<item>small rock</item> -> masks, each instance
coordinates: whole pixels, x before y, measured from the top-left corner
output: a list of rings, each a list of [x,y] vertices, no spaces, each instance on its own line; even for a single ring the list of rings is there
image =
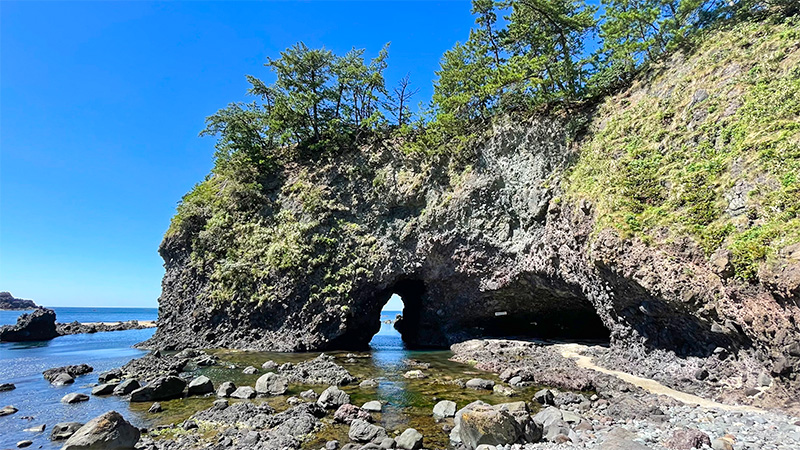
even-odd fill
[[[335,440],[332,440],[325,443],[325,450],[338,450],[339,448],[339,441]]]
[[[237,389],[236,385],[233,382],[227,381],[221,384],[217,390],[217,397],[230,397]]]
[[[404,373],[404,378],[411,379],[422,379],[427,378],[427,374],[426,376],[421,370],[412,370]]]
[[[758,395],[761,391],[757,389],[753,388],[749,388],[745,390],[745,395],[749,397],[752,397]]]
[[[696,379],[702,381],[708,378],[709,377],[709,373],[706,369],[702,368],[701,368],[696,371],[694,375]]]
[[[135,379],[128,379],[118,384],[114,390],[113,389],[113,394],[119,396],[129,395],[130,394],[141,387],[140,383]]]
[[[258,373],[258,371],[255,367],[251,366],[249,366],[245,368],[242,373],[244,374],[251,375]]]
[[[734,450],[734,439],[727,437],[721,437],[713,440],[710,447],[714,450]]]
[[[318,396],[314,390],[309,389],[300,393],[300,397],[306,399],[313,400],[318,398]]]
[[[3,383],[1,384],[0,385],[0,392],[10,391],[15,389],[15,385],[12,383]]]
[[[267,370],[274,370],[278,368],[278,364],[273,361],[270,360],[262,364],[262,369]]]
[[[251,448],[255,446],[260,440],[260,434],[256,431],[248,431],[246,435],[239,442],[247,447],[245,448]]]
[[[366,389],[370,388],[374,388],[378,387],[378,383],[376,380],[372,379],[367,379],[358,384],[360,388],[362,388]]]
[[[444,400],[439,402],[434,406],[433,411],[433,415],[434,419],[441,419],[455,416],[457,406],[456,403],[448,400]]]
[[[382,405],[380,401],[370,401],[363,404],[362,409],[369,412],[380,412],[382,409]]]
[[[358,442],[364,442],[381,441],[388,437],[385,429],[381,427],[371,424],[366,421],[358,419],[354,419],[351,424],[348,435],[351,440]]]
[[[193,379],[188,385],[187,391],[188,395],[201,395],[213,392],[214,388],[212,381],[208,377],[204,376],[200,376]]]
[[[516,395],[516,391],[506,386],[505,386],[497,384],[493,386],[493,391],[495,394],[502,395],[508,397],[512,397]]]
[[[254,388],[247,386],[237,388],[233,393],[229,396],[233,398],[244,399],[251,399],[256,397],[256,392]]]
[[[98,383],[108,383],[115,380],[121,380],[123,376],[123,372],[119,369],[114,369],[101,373],[98,377]]]
[[[495,384],[494,381],[477,378],[474,378],[467,381],[466,386],[467,388],[479,390],[492,390]]]
[[[295,406],[301,403],[303,403],[301,399],[295,396],[291,396],[286,400],[287,404],[292,405],[290,406]]]
[[[154,402],[151,406],[148,411],[150,413],[158,413],[163,411],[162,405],[158,402]]]
[[[386,450],[390,450],[396,448],[396,441],[392,438],[387,437],[381,441],[379,445],[381,449]]]
[[[186,386],[186,381],[178,377],[172,376],[168,376],[159,378],[151,382],[146,386],[138,388],[130,393],[130,402],[143,402],[160,400],[164,400],[181,397]]]
[[[185,430],[190,430],[199,428],[198,424],[194,420],[188,419],[183,422],[182,427]]]
[[[324,408],[329,409],[337,408],[342,405],[350,403],[350,396],[336,386],[329,386],[319,397],[317,403]]]
[[[70,437],[79,429],[85,424],[77,422],[63,422],[61,423],[57,423],[53,428],[51,432],[50,439],[55,441],[68,439]]]
[[[397,448],[408,450],[417,450],[421,448],[423,444],[423,435],[413,428],[409,428],[404,431],[400,436],[395,439]]]
[[[61,398],[61,403],[72,404],[87,401],[89,400],[89,396],[85,394],[79,393],[70,393]]]
[[[226,409],[229,405],[229,404],[228,400],[224,399],[218,399],[213,402],[213,408],[216,410],[222,410]]]
[[[41,425],[24,429],[24,431],[28,432],[39,433],[44,432],[46,427],[46,423]]]
[[[373,420],[370,414],[357,406],[350,404],[343,404],[338,408],[334,414],[334,421],[342,423],[350,424],[355,420],[362,420],[368,422],[372,422]]]
[[[762,372],[758,377],[758,385],[762,387],[767,387],[771,385],[773,380],[773,379],[768,373],[764,372]]]
[[[16,446],[19,448],[24,448],[29,446],[33,444],[33,442],[29,440],[25,440],[17,442]]]
[[[548,389],[544,389],[537,391],[534,395],[533,400],[538,403],[544,405],[554,405],[554,394]]]
[[[671,438],[665,443],[666,447],[671,449],[680,450],[698,449],[704,446],[709,447],[711,446],[711,442],[709,436],[705,433],[699,430],[693,429],[680,429],[674,431]]]

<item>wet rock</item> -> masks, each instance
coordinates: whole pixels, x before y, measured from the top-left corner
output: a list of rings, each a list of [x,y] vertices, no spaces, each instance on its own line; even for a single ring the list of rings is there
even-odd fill
[[[376,388],[378,387],[378,383],[376,380],[372,379],[367,379],[359,383],[359,387],[365,389]]]
[[[78,422],[62,422],[56,424],[52,429],[50,436],[50,439],[56,441],[68,439],[71,436],[79,429],[85,424]]]
[[[166,400],[182,396],[184,390],[187,382],[180,378],[173,376],[169,376],[156,379],[147,385],[139,388],[131,392],[130,397],[130,402],[144,402],[160,400]]]
[[[315,400],[319,397],[318,396],[314,390],[309,389],[300,393],[300,397],[306,399],[311,400]]]
[[[229,397],[236,391],[237,387],[233,382],[228,381],[224,382],[218,387],[216,396],[220,397]]]
[[[337,364],[332,356],[321,354],[319,356],[309,361],[302,362],[285,368],[281,366],[278,371],[287,378],[291,383],[311,385],[348,385],[355,382],[356,378],[343,367]]]
[[[670,439],[665,443],[665,447],[676,450],[686,450],[703,448],[703,446],[710,447],[711,445],[711,440],[707,434],[697,429],[680,429],[674,431]]]
[[[16,407],[12,406],[8,405],[10,406],[6,406],[1,409],[0,410],[0,417],[10,415],[15,413],[19,411]]]
[[[289,381],[285,376],[277,374],[272,371],[261,376],[256,382],[255,387],[256,392],[261,395],[282,395],[287,392]]]
[[[46,424],[41,424],[41,425],[24,429],[25,432],[39,433],[44,432],[46,428]]]
[[[538,403],[544,405],[554,405],[554,394],[548,389],[544,389],[537,391],[534,395],[533,400]]]
[[[128,395],[141,387],[139,381],[135,379],[129,379],[123,381],[116,386],[113,391],[113,395],[122,396]]]
[[[112,395],[115,389],[119,385],[116,383],[105,383],[94,387],[91,392],[91,394],[97,396],[101,396]]]
[[[474,378],[467,381],[466,386],[467,388],[479,390],[492,390],[495,384],[494,381],[477,378]]]
[[[55,386],[63,386],[73,384],[75,380],[72,376],[67,373],[59,373],[49,382]]]
[[[329,409],[337,408],[342,405],[350,403],[350,396],[336,386],[330,386],[329,388],[325,389],[319,397],[317,403],[324,408]]]
[[[114,369],[101,373],[98,377],[98,383],[108,383],[115,380],[121,380],[123,377],[123,372],[119,369]]]
[[[93,419],[75,432],[65,443],[62,450],[112,449],[116,450],[133,449],[140,437],[140,431],[128,422],[118,412],[112,411]]]
[[[162,412],[163,410],[161,403],[157,402],[154,402],[148,410],[148,412],[152,414]]]
[[[248,366],[241,372],[244,374],[250,375],[257,374],[259,370],[252,366]]]
[[[72,404],[87,401],[89,400],[89,396],[85,394],[79,393],[70,393],[61,398],[61,403]]]
[[[441,419],[455,416],[457,406],[456,403],[448,400],[444,400],[439,402],[434,406],[433,411],[433,415],[434,419]]]
[[[50,340],[58,336],[55,324],[56,316],[55,312],[49,309],[41,308],[29,313],[23,314],[19,316],[15,325],[8,325],[0,327],[0,341],[11,342],[40,341]]]
[[[397,448],[407,450],[417,450],[423,447],[423,435],[413,428],[410,428],[405,430],[402,434],[395,439]]]
[[[203,395],[209,393],[214,392],[214,386],[212,381],[208,377],[204,376],[200,376],[195,378],[188,384],[187,391],[188,395]]]
[[[92,372],[93,368],[86,364],[81,364],[79,365],[72,365],[48,369],[43,372],[43,375],[46,380],[53,383],[60,374],[67,374],[73,378]]]
[[[262,364],[262,369],[265,370],[274,370],[278,368],[278,364],[271,360]]]
[[[0,392],[4,392],[13,390],[16,388],[14,384],[12,383],[4,383],[0,384]]]
[[[370,424],[363,420],[357,419],[352,421],[348,434],[350,439],[357,442],[379,442],[388,437],[385,428]]]
[[[257,394],[254,388],[247,386],[239,387],[233,392],[229,396],[233,398],[244,399],[251,399],[255,398]]]
[[[364,403],[361,408],[362,409],[368,412],[380,412],[382,409],[382,405],[380,401],[370,401],[365,403]]]
[[[17,442],[16,446],[19,448],[23,448],[31,446],[33,443],[32,441],[28,440],[25,440]]]
[[[351,404],[344,404],[339,407],[334,414],[334,421],[342,423],[350,424],[355,420],[362,420],[368,422],[373,422],[372,416],[366,411]]]
[[[422,379],[427,378],[427,374],[426,376],[421,370],[412,370],[404,373],[404,378],[411,379]]]

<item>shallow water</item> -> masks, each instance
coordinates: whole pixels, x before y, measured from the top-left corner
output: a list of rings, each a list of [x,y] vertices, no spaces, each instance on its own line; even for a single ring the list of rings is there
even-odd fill
[[[216,397],[195,397],[161,402],[165,412],[149,415],[150,403],[128,403],[116,397],[91,397],[89,401],[73,405],[62,404],[59,399],[71,392],[90,393],[99,373],[117,367],[145,353],[130,346],[151,337],[153,329],[64,336],[45,343],[17,344],[0,344],[0,382],[13,382],[18,386],[16,390],[0,394],[0,406],[12,404],[21,410],[15,414],[0,418],[0,448],[10,448],[23,439],[34,440],[33,448],[57,449],[61,446],[48,440],[51,427],[57,422],[68,421],[85,422],[109,410],[117,410],[136,426],[151,428],[183,421],[197,411],[211,406]],[[453,420],[437,423],[432,418],[432,407],[440,400],[453,400],[460,407],[479,398],[492,404],[521,400],[530,400],[536,387],[519,390],[516,397],[509,398],[486,391],[463,389],[451,382],[457,379],[484,378],[499,381],[496,376],[450,360],[452,353],[448,351],[407,351],[391,324],[383,324],[371,343],[372,351],[357,353],[360,357],[349,363],[348,352],[332,352],[338,362],[360,380],[375,378],[379,384],[377,388],[361,389],[357,384],[343,387],[351,396],[352,403],[359,406],[370,400],[379,400],[385,405],[382,413],[375,415],[377,423],[386,428],[391,435],[412,426],[425,435],[425,448],[447,448],[449,434],[441,428]],[[319,353],[280,353],[227,350],[209,350],[227,364],[219,366],[196,368],[191,376],[207,375],[217,385],[224,381],[253,386],[263,371],[253,375],[244,375],[241,370],[250,364],[258,368],[268,360],[297,363],[315,358]],[[74,386],[52,387],[40,374],[47,368],[86,362],[96,368],[93,373],[77,378]],[[336,439],[346,443],[348,426],[331,424],[304,446],[309,449],[319,449],[327,440]],[[255,399],[254,402],[266,402],[279,410],[287,409],[286,399],[308,389],[321,393],[327,386],[291,385],[287,395]],[[429,378],[419,380],[403,378],[405,372],[416,368],[404,363],[408,358],[430,364],[430,368],[421,369]],[[47,430],[43,433],[29,433],[22,429],[47,423]],[[394,319],[396,312],[385,312],[381,320]],[[34,416],[33,420],[25,420],[24,416]],[[324,421],[330,422],[331,414]]]

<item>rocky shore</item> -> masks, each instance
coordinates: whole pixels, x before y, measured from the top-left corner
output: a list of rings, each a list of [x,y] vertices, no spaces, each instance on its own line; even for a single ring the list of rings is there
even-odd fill
[[[49,340],[59,336],[77,334],[152,328],[156,326],[155,321],[142,321],[132,320],[124,322],[110,323],[80,323],[76,321],[69,323],[57,323],[55,311],[47,308],[38,307],[31,313],[22,314],[15,325],[7,325],[0,327],[0,342],[41,341]]]

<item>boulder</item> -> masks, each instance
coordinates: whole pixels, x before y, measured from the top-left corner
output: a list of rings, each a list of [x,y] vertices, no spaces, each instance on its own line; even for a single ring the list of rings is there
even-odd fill
[[[699,449],[705,446],[710,448],[712,444],[708,435],[700,430],[694,429],[680,429],[674,431],[671,438],[664,444],[668,449],[680,450]]]
[[[30,313],[23,314],[19,316],[15,325],[8,325],[0,327],[0,341],[11,342],[40,341],[50,340],[58,336],[55,323],[56,315],[54,311],[46,308],[40,308]]]
[[[63,374],[67,374],[72,378],[92,372],[93,368],[86,364],[80,364],[78,365],[71,365],[48,369],[43,372],[43,375],[46,380],[52,383],[56,380],[59,375]]]
[[[364,403],[361,408],[362,409],[369,412],[380,412],[382,409],[382,405],[380,401],[370,401],[365,403]]]
[[[310,389],[300,393],[300,397],[306,399],[314,400],[318,398],[318,396],[314,390]]]
[[[105,383],[94,387],[91,392],[92,395],[98,395],[102,396],[114,394],[113,393],[118,384],[116,383]]]
[[[339,408],[342,405],[350,403],[350,396],[345,392],[335,386],[330,386],[322,392],[317,401],[318,404],[324,408],[329,409]]]
[[[98,377],[98,383],[108,383],[114,380],[121,380],[123,377],[123,372],[119,369],[114,369],[101,373]]]
[[[55,386],[63,386],[73,384],[75,380],[72,376],[67,373],[59,373],[52,379],[51,384]]]
[[[61,450],[81,450],[108,449],[118,450],[133,449],[140,437],[140,431],[128,422],[117,411],[110,411],[90,421],[75,432],[65,443]]]
[[[123,381],[116,386],[113,391],[113,395],[122,396],[130,394],[141,387],[140,383],[135,379],[129,379]]]
[[[204,376],[199,376],[190,381],[188,385],[187,390],[188,395],[201,395],[213,392],[214,390],[214,386],[212,382],[208,377]]]
[[[87,401],[89,400],[89,396],[85,394],[79,393],[70,393],[61,398],[61,403],[72,404]]]
[[[35,433],[40,433],[44,432],[46,428],[46,424],[43,424],[25,429],[22,431]]]
[[[448,400],[444,400],[439,402],[434,406],[433,411],[433,415],[434,419],[441,419],[455,416],[457,406],[456,403]]]
[[[166,400],[182,396],[184,390],[187,382],[180,378],[173,376],[168,376],[156,379],[147,385],[139,388],[131,392],[130,397],[130,402],[147,402],[159,400]]]
[[[217,397],[229,397],[236,391],[237,387],[233,382],[226,381],[219,386],[217,390]]]
[[[489,380],[477,378],[468,380],[465,387],[478,390],[492,390],[496,382]]]
[[[334,421],[342,423],[350,424],[355,420],[362,420],[368,422],[373,422],[372,416],[366,411],[351,404],[344,404],[339,407],[334,414]]]
[[[404,377],[408,379],[422,379],[427,378],[427,374],[426,376],[421,370],[412,370],[404,373]]]
[[[385,438],[387,439],[384,439],[380,442],[379,447],[383,450],[390,450],[396,448],[396,442],[394,439],[390,438]]]
[[[544,389],[537,391],[534,395],[533,400],[538,403],[544,405],[554,405],[554,394],[548,389]]]
[[[245,368],[242,373],[244,374],[251,375],[256,374],[258,373],[258,369],[252,366],[249,366]]]
[[[285,376],[277,374],[273,372],[268,372],[260,377],[255,384],[255,389],[258,394],[263,395],[282,395],[287,392],[289,380]]]
[[[366,421],[358,419],[354,419],[351,424],[348,435],[350,439],[356,442],[379,442],[388,437],[385,428],[371,424]]]
[[[163,411],[163,409],[162,405],[158,402],[154,402],[148,410],[148,413],[158,413]]]
[[[19,448],[25,448],[30,446],[34,443],[32,441],[28,440],[24,440],[16,443],[16,446]]]
[[[421,448],[423,444],[423,435],[413,428],[409,428],[404,431],[400,436],[395,439],[397,448],[407,450],[417,450]]]
[[[0,392],[4,392],[13,390],[16,388],[14,384],[12,383],[1,383],[0,386]]]
[[[251,399],[255,398],[257,394],[255,389],[249,386],[243,386],[237,388],[234,392],[229,395],[233,398],[244,399]]]
[[[266,362],[261,365],[263,370],[275,370],[278,368],[278,364],[271,360]]]
[[[506,411],[498,410],[488,405],[477,405],[462,413],[460,417],[460,429],[459,433],[460,439],[467,449],[474,450],[481,444],[496,445],[515,444],[521,435],[514,417]]]
[[[16,407],[9,405],[10,406],[6,406],[1,409],[0,410],[0,417],[1,417],[13,414],[19,411]]]
[[[50,436],[50,439],[56,441],[68,439],[70,437],[79,429],[85,424],[77,422],[62,422],[56,424],[52,429]]]
[[[511,397],[516,396],[516,391],[512,389],[509,387],[498,384],[496,384],[497,385],[494,385],[492,390],[496,394],[508,397]]]

